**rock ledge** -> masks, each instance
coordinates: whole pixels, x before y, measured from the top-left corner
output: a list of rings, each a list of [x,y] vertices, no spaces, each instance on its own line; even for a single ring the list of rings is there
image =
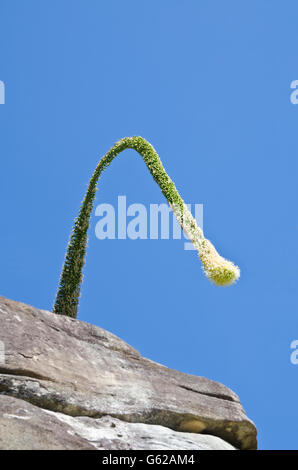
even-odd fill
[[[4,359],[0,363],[0,449],[30,449],[164,449],[256,449],[256,427],[247,417],[236,394],[220,383],[176,371],[144,358],[136,350],[114,335],[94,325],[34,308],[25,304],[0,297],[0,318],[1,326],[0,339],[4,347]]]

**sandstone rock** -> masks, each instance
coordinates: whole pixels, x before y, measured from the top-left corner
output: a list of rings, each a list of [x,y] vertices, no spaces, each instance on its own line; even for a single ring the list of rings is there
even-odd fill
[[[50,416],[43,410],[30,404],[26,401],[3,395],[0,395],[0,449],[11,450],[90,450],[95,449],[88,441],[73,431],[71,427],[66,425],[60,420],[55,417],[53,412]]]
[[[177,432],[163,426],[138,423],[128,423],[118,419],[107,416],[101,418],[75,417],[39,408],[25,401],[11,397],[2,395],[0,399],[0,449],[29,450],[155,450],[234,450],[235,448],[218,437],[207,435]]]
[[[5,345],[5,361],[0,367],[0,393],[24,400],[38,407],[74,417],[91,417],[97,423],[99,418],[109,416],[130,423],[140,423],[163,426],[172,430],[188,433],[202,433],[218,437],[241,449],[256,449],[256,430],[254,425],[247,417],[236,394],[221,384],[207,379],[186,374],[173,370],[142,357],[136,350],[114,335],[98,327],[68,317],[60,316],[0,297],[0,318],[1,326],[0,339]],[[132,428],[127,426],[127,434]],[[84,418],[75,418],[80,421]]]

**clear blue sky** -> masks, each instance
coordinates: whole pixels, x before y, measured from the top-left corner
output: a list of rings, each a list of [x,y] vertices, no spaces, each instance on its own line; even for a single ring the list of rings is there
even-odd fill
[[[195,252],[184,251],[182,240],[97,240],[94,229],[98,218],[92,217],[87,260],[79,314],[79,319],[104,327],[127,341],[148,358],[176,369],[222,382],[238,394],[248,415],[258,427],[259,447],[265,449],[298,449],[297,365],[290,364],[291,342],[298,338],[297,303],[297,215],[298,107],[290,102],[290,83],[298,77],[298,1],[256,0],[149,0],[87,0],[0,0],[0,79],[6,84],[6,104],[0,106],[0,141],[1,169],[0,294],[45,309],[51,309],[70,231],[89,179],[98,160],[116,140],[124,136],[142,135],[156,147],[169,174],[186,202],[204,204],[204,231],[223,255],[241,266],[241,279],[234,287],[222,288],[211,285],[203,274]],[[126,195],[129,203],[163,203],[164,199],[138,154],[128,151],[116,160],[101,179],[96,202],[115,203],[118,195]]]

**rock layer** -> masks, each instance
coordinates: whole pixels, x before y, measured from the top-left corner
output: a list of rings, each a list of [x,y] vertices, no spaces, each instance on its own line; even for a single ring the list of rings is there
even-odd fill
[[[234,450],[235,448],[218,437],[207,435],[177,432],[163,426],[138,423],[128,423],[118,419],[107,416],[101,418],[75,417],[42,409],[22,400],[7,396],[0,396],[0,448],[8,450],[115,450],[162,450],[166,449],[177,450]]]

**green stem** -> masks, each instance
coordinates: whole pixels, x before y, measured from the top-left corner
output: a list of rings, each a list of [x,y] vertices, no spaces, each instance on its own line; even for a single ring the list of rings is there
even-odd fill
[[[78,216],[75,222],[68,246],[59,286],[53,310],[54,313],[61,314],[76,318],[77,314],[81,285],[83,277],[82,271],[84,266],[87,243],[87,234],[98,182],[100,175],[109,165],[116,156],[126,149],[134,149],[141,155],[155,181],[159,186],[177,218],[178,221],[198,251],[208,277],[217,284],[222,285],[230,284],[239,277],[239,269],[230,262],[221,257],[210,242],[204,238],[203,232],[196,224],[195,220],[187,209],[174,184],[167,174],[157,153],[149,142],[142,137],[135,137],[124,138],[117,142],[105,155],[99,162],[92,176]]]

